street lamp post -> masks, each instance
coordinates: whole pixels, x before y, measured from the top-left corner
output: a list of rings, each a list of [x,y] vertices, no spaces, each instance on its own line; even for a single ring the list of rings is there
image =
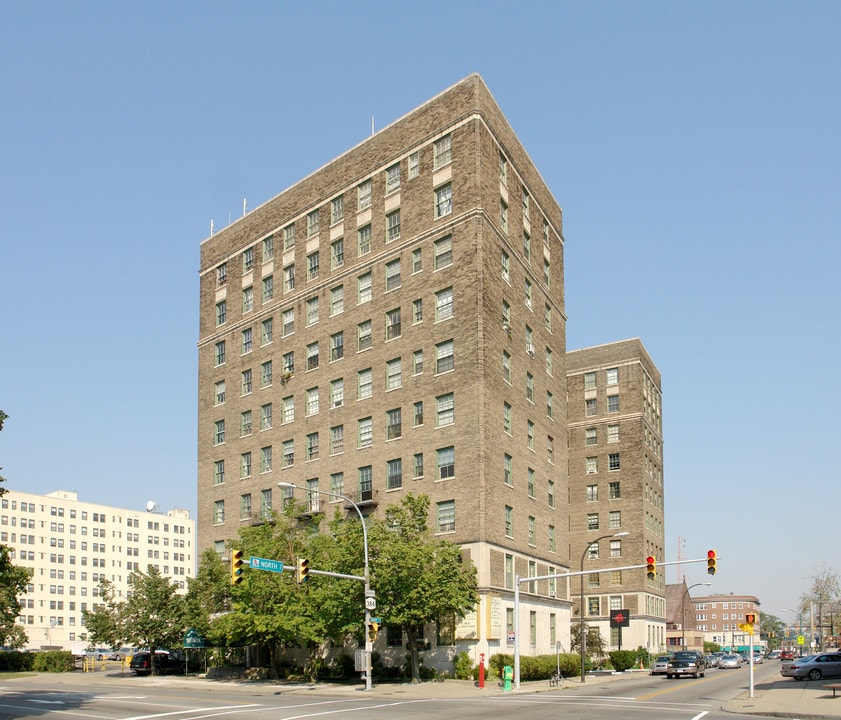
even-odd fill
[[[584,603],[584,562],[591,547],[604,539],[626,537],[631,533],[625,532],[620,532],[614,534],[604,535],[588,542],[581,557],[580,564],[580,605],[579,609],[580,623],[580,682],[585,684],[586,666],[586,637],[584,619],[585,612]]]
[[[366,690],[372,690],[372,678],[371,653],[367,648],[368,639],[365,635],[370,621],[370,612],[367,601],[370,594],[370,583],[369,560],[367,527],[364,516],[359,506],[348,496],[319,489],[303,488],[293,483],[281,481],[277,483],[278,487],[297,489],[305,489],[309,492],[313,492],[341,499],[353,506],[360,519],[363,535],[364,571],[364,588],[365,606],[363,636],[366,642],[365,659]]]
[[[685,609],[686,597],[688,596],[691,589],[698,586],[710,586],[712,582],[699,582],[687,587],[682,597],[681,619],[683,642],[683,651],[687,650],[686,635],[686,621]]]

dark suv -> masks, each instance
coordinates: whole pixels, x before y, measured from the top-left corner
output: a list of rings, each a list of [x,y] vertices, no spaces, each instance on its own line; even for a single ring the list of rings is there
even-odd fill
[[[683,675],[690,675],[695,678],[705,676],[706,663],[703,655],[696,651],[682,651],[676,653],[667,665],[666,672],[667,678],[677,677]]]
[[[166,651],[156,651],[154,660],[155,664],[155,674],[185,674],[186,664],[184,660]],[[151,653],[146,652],[139,652],[133,655],[130,662],[130,669],[135,671],[137,675],[147,675],[152,673],[152,666]]]

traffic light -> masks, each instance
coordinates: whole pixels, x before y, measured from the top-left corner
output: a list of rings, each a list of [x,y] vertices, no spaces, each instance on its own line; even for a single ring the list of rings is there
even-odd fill
[[[299,584],[303,583],[307,580],[309,571],[308,560],[304,558],[298,558],[297,563],[297,570],[296,579]]]
[[[650,580],[655,580],[657,575],[656,564],[656,557],[652,555],[646,558],[647,568],[647,578]]]
[[[717,555],[715,550],[709,550],[707,554],[707,570],[708,574],[712,575],[716,574]]]
[[[379,623],[375,622],[369,622],[367,625],[367,640],[370,642],[374,642],[378,636]]]
[[[243,556],[244,554],[242,550],[235,550],[232,552],[231,567],[231,585],[239,585],[243,580],[243,569],[242,567],[244,563]]]

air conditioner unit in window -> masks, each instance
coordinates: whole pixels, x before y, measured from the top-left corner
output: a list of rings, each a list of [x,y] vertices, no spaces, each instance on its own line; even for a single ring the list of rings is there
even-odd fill
[[[556,592],[554,591],[549,591],[549,597],[556,597]]]
[[[529,344],[527,344],[526,349],[527,353],[531,356],[534,357],[535,352],[534,349],[533,345]]]

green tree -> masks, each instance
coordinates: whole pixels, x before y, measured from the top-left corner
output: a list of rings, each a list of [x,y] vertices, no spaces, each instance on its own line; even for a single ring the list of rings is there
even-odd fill
[[[811,584],[809,588],[800,598],[800,607],[804,617],[809,617],[813,619],[814,627],[821,639],[822,647],[828,633],[824,631],[824,624],[828,632],[831,624],[829,618],[824,622],[825,614],[831,613],[833,607],[836,603],[841,592],[841,581],[837,572],[827,564],[822,564],[813,568],[813,574],[809,577]]]
[[[20,567],[13,564],[11,549],[5,545],[0,545],[0,645],[7,645],[17,648],[23,647],[28,640],[22,627],[16,624],[16,620],[20,613],[21,607],[18,598],[25,591],[31,577],[31,571],[27,568]],[[6,479],[0,475],[0,497],[8,491],[2,486]],[[0,431],[8,415],[0,410]]]
[[[372,584],[376,592],[379,613],[386,625],[400,627],[406,635],[409,646],[412,682],[420,682],[417,640],[422,634],[424,625],[444,619],[461,616],[476,606],[476,568],[469,559],[465,560],[458,545],[431,537],[427,524],[429,501],[426,495],[415,496],[411,493],[404,497],[400,505],[386,507],[385,520],[370,523]]]
[[[230,610],[230,566],[210,547],[201,555],[196,576],[188,579],[188,591],[184,600],[185,606],[185,621],[188,626],[195,629],[210,645],[220,646],[224,644],[224,639],[215,635],[212,628],[212,619]]]
[[[119,608],[120,623],[125,641],[144,647],[148,647],[152,655],[152,671],[154,672],[154,650],[159,648],[180,647],[185,633],[185,599],[177,593],[177,586],[167,578],[162,576],[157,568],[150,565],[147,573],[133,571],[129,576],[129,585],[132,589],[132,594]]]
[[[112,647],[120,646],[125,639],[124,623],[121,617],[121,604],[117,600],[113,584],[108,579],[101,579],[99,585],[99,594],[103,602],[96,604],[92,611],[82,611],[86,627],[90,636],[90,645],[106,645]]]
[[[785,635],[786,625],[781,619],[773,615],[760,611],[760,628],[767,641],[767,646],[769,650],[779,648],[781,645],[782,639]]]

